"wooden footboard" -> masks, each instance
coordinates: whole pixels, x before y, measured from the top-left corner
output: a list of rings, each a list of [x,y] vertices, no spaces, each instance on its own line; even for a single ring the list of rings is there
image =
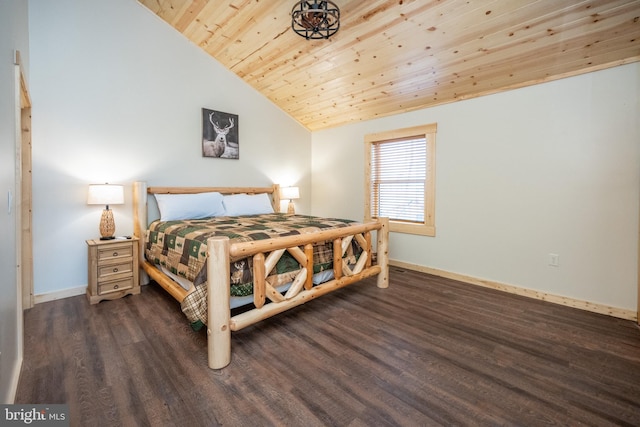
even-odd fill
[[[210,238],[207,242],[208,256],[207,270],[208,300],[207,332],[208,336],[208,366],[213,369],[220,369],[229,364],[231,359],[231,331],[236,331],[330,292],[369,277],[377,275],[377,287],[388,288],[388,240],[389,234],[388,219],[383,218],[373,222],[307,234],[232,244],[227,237]],[[254,294],[254,304],[256,308],[231,317],[230,304],[230,263],[234,260],[253,256]],[[277,291],[265,280],[286,250],[303,266],[284,295]],[[334,279],[314,287],[312,282],[313,268],[313,243],[333,241]],[[135,182],[134,187],[134,213],[135,225],[134,232],[142,244],[147,223],[146,203],[147,191],[145,183]],[[188,292],[175,283],[141,257],[141,268],[178,300],[182,301]],[[354,239],[363,250],[355,266],[349,266],[343,259],[344,252]],[[372,231],[377,235],[377,263],[373,263]]]
[[[207,324],[209,360],[209,368],[218,369],[230,364],[231,352],[231,331],[236,331],[294,307],[305,303],[319,296],[374,275],[378,275],[377,285],[381,288],[388,288],[388,219],[375,222],[305,235],[290,236],[282,238],[230,244],[228,238],[213,238],[208,240],[208,320]],[[253,255],[254,265],[254,302],[256,308],[231,317],[229,306],[230,280],[229,267],[231,260]],[[315,242],[333,241],[334,253],[341,253],[338,262],[334,262],[334,279],[313,287],[304,285],[311,277],[313,261],[311,250],[305,250],[303,254],[299,247],[310,247]],[[284,296],[265,282],[265,278],[285,250],[294,254],[303,267]],[[360,245],[364,244],[363,251],[356,266],[352,269],[342,260],[342,255],[349,243],[355,237]],[[371,260],[372,249],[370,234],[372,230],[377,230],[378,242],[378,264],[372,265]],[[265,305],[265,299],[269,299],[271,303]]]

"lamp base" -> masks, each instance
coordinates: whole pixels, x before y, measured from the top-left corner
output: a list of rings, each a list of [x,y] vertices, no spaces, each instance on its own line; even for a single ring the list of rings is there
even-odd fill
[[[109,240],[114,238],[115,228],[115,224],[112,211],[107,207],[103,212],[101,218],[99,230],[101,235],[101,240]]]
[[[294,205],[292,201],[289,201],[287,212],[287,214],[295,214],[295,209]]]

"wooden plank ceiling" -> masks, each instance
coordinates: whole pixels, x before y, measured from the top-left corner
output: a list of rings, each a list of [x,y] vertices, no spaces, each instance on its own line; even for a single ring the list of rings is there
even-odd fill
[[[328,40],[307,40],[292,31],[290,14],[295,0],[138,0],[145,6],[312,131],[399,113],[529,85],[640,60],[640,0],[432,0],[334,0],[341,10],[341,29]]]

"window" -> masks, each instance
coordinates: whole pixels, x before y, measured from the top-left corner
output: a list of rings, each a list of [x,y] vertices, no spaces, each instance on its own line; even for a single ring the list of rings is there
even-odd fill
[[[435,139],[437,124],[422,126],[366,135],[365,142],[367,160],[365,174],[366,189],[365,198],[365,219],[374,219],[380,217],[388,217],[390,221],[390,231],[431,236],[435,236]]]

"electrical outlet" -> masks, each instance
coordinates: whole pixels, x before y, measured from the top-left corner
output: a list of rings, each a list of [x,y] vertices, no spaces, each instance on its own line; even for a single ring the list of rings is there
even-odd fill
[[[548,256],[548,264],[551,266],[558,267],[559,265],[559,255],[554,253],[549,253]]]

